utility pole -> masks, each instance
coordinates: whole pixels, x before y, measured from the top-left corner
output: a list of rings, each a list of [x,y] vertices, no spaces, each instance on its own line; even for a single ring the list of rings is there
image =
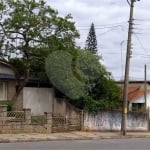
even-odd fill
[[[124,41],[125,40],[121,41],[120,45],[121,47],[121,63],[122,75],[121,80],[123,80],[123,63],[122,54],[123,46],[122,48]]]
[[[144,75],[145,79],[144,86],[144,91],[145,105],[145,112],[147,108],[146,109],[147,103],[147,67],[145,63],[144,70]]]
[[[126,59],[125,72],[124,83],[123,96],[123,100],[122,115],[121,131],[121,133],[124,137],[126,135],[126,131],[127,117],[127,111],[128,107],[127,109],[128,101],[128,91],[129,75],[130,60],[131,48],[132,35],[133,25],[133,14],[134,4],[137,0],[130,0],[130,3],[129,0],[126,1],[129,3],[130,7],[129,25],[128,30],[128,35],[127,46]],[[138,0],[139,1],[141,0]]]

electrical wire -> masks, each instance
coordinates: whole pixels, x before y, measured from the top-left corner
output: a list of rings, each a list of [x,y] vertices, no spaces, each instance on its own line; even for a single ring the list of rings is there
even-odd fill
[[[122,21],[124,22],[120,22],[109,24],[98,25],[94,25],[96,28],[98,26],[99,27],[112,26],[123,24],[128,23],[128,21]],[[80,26],[75,26],[78,27],[82,27],[80,28],[85,27],[91,28],[90,27],[90,25],[87,26],[85,25],[86,26],[82,25]]]
[[[96,27],[95,30],[99,30],[113,28],[118,28],[119,27],[123,29],[123,31],[126,27],[122,25],[115,25],[117,26],[113,26],[103,27]],[[89,30],[89,28],[77,28],[80,30]]]
[[[142,49],[146,52],[145,53],[149,55],[149,54],[142,43],[140,39],[137,35],[136,33],[133,33],[135,36]]]

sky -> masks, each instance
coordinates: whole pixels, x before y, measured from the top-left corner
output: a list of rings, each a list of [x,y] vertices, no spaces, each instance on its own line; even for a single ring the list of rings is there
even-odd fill
[[[87,37],[91,23],[94,22],[95,28],[97,38],[98,50],[98,54],[101,55],[103,59],[102,62],[108,71],[111,72],[115,80],[123,80],[124,78],[125,63],[126,55],[127,40],[128,26],[129,14],[130,8],[126,0],[46,0],[47,4],[58,11],[60,16],[66,16],[67,14],[71,14],[75,23],[75,25],[78,30],[80,34],[80,39],[76,40],[77,45],[84,48]],[[150,50],[149,46],[150,40],[150,0],[141,0],[136,2],[135,1],[134,14],[134,21],[132,39],[132,47],[130,63],[130,67],[129,76],[130,80],[144,80],[144,65],[147,64],[147,79],[150,80]]]

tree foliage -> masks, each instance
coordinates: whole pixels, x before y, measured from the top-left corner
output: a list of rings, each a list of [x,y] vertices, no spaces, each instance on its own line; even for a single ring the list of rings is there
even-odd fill
[[[97,47],[97,42],[95,30],[94,23],[92,23],[87,37],[85,48],[87,50],[94,54],[96,54],[98,50]]]
[[[53,9],[49,6],[42,0],[38,1],[34,0],[0,0],[0,54],[0,58],[4,61],[10,63],[15,71],[17,78],[19,74],[24,78],[24,83],[20,87],[20,91],[28,80],[29,77],[32,71],[33,75],[38,70],[36,65],[37,59],[39,64],[42,64],[44,69],[44,61],[50,52],[60,49],[67,50],[71,48],[69,47],[74,47],[74,41],[79,35],[74,25],[74,22],[70,20],[72,19],[71,15],[68,15],[64,18],[59,16],[57,11]],[[19,63],[19,61],[24,62],[26,67],[23,67],[25,70],[21,72],[25,74],[17,73],[16,66],[14,62]],[[17,71],[20,72],[20,70]]]
[[[97,56],[93,55],[89,52],[78,49],[77,49],[73,51],[75,52],[73,53],[67,52],[62,50],[56,51],[50,54],[46,60],[46,71],[51,83],[58,89],[68,97],[71,99],[79,99],[80,97],[84,97],[88,93],[92,86],[92,83],[90,86],[89,81],[92,80],[96,79],[103,71],[104,73],[104,67],[100,65],[98,60],[99,60]]]
[[[121,96],[121,91],[119,87],[116,84],[111,78],[107,78],[106,76],[100,75],[102,76],[98,78],[94,81],[90,82],[90,86],[92,84],[91,88],[86,95],[75,101],[71,101],[71,103],[81,109],[89,110],[91,111],[95,111],[107,109],[120,109],[121,107],[121,99],[120,94]]]
[[[69,99],[71,103],[79,108],[84,109],[95,111],[102,109],[116,109],[120,107],[120,89],[111,78],[111,74],[107,72],[105,68],[99,61],[99,57],[96,55],[94,55],[90,52],[79,49],[75,49],[74,53],[70,53],[62,50],[63,51],[56,51],[50,54],[46,60],[46,71],[51,83]]]
[[[65,95],[70,98],[72,103],[81,108],[94,110],[102,108],[113,107],[117,107],[118,101],[118,88],[110,78],[110,76],[103,65],[99,61],[99,57],[96,55],[97,51],[97,43],[94,24],[92,23],[86,43],[86,51],[79,49],[75,44],[75,38],[79,38],[79,35],[72,20],[71,14],[64,17],[60,17],[57,11],[53,9],[42,0],[0,0],[0,59],[10,64],[15,73],[17,81],[17,91],[13,98],[14,101],[28,81],[29,77],[31,76],[47,79],[47,76],[56,88],[60,90]],[[45,59],[46,61],[46,69],[47,75],[45,73]],[[21,77],[23,77],[23,82],[20,82]]]

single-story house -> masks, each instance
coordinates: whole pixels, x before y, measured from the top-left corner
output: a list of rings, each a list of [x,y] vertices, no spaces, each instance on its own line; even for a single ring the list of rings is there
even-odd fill
[[[150,82],[148,81],[146,85],[146,92],[145,89],[145,82],[143,81],[130,81],[128,85],[129,85],[128,90],[128,109],[134,111],[140,111],[145,110],[145,101],[146,103],[146,109],[150,108]],[[119,81],[121,82],[117,82],[119,86],[123,88],[123,82]]]
[[[141,86],[130,86],[128,90],[128,102],[129,110],[130,110],[134,111],[145,110],[145,101],[146,103],[146,109],[150,107],[150,92],[149,88],[146,92],[146,95],[145,93],[145,89]]]
[[[13,108],[18,111],[18,110],[22,110],[24,108],[30,108],[33,115],[41,115],[45,112],[51,112],[64,115],[74,113],[76,112],[76,109],[69,104],[66,100],[58,98],[56,95],[55,89],[48,83],[50,82],[42,82],[37,79],[33,78],[30,78],[29,81],[23,89],[19,96],[18,97],[14,102],[13,100]],[[0,61],[0,101],[11,101],[16,91],[16,86],[17,84],[14,73],[12,69],[9,64],[6,63],[1,60]]]

